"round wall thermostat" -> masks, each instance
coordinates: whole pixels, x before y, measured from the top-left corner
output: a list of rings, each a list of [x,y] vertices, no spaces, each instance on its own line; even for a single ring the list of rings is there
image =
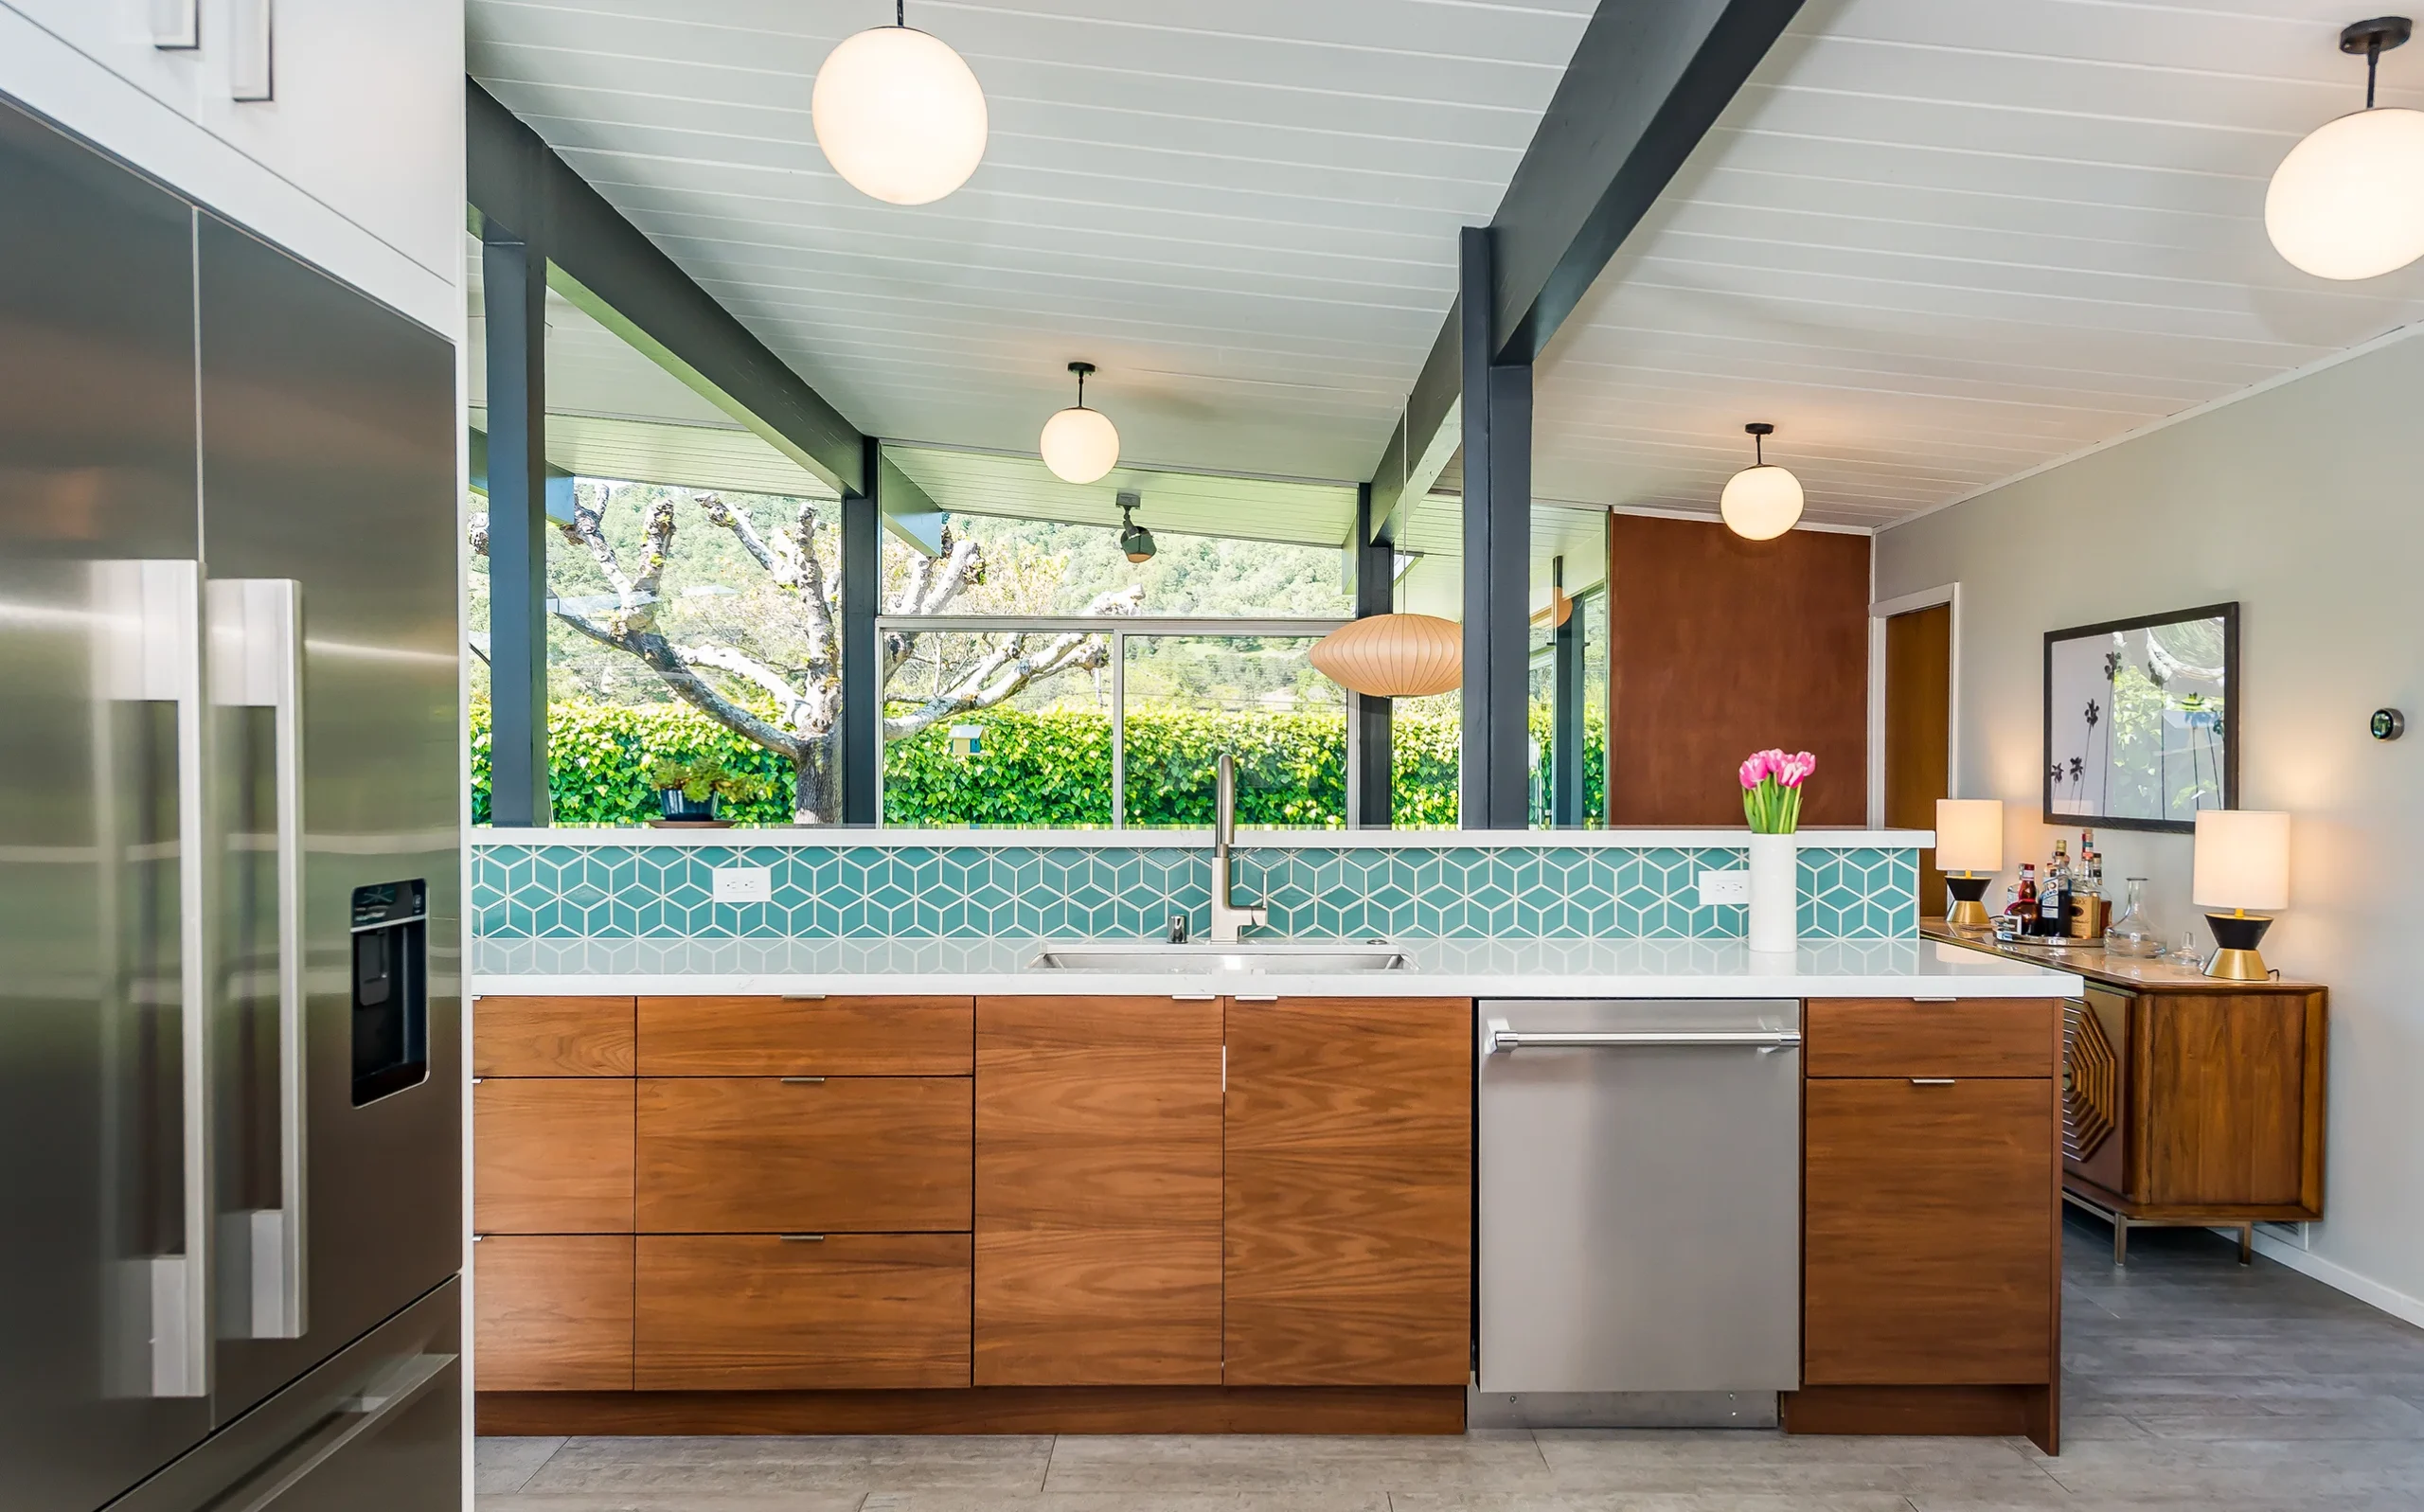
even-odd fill
[[[2373,738],[2385,741],[2397,739],[2404,734],[2405,719],[2403,713],[2397,709],[2384,708],[2375,711],[2371,717],[2369,728]]]

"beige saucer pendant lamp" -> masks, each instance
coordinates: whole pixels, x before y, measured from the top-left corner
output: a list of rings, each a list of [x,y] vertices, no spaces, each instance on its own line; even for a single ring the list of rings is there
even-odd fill
[[[1444,618],[1417,614],[1393,613],[1356,619],[1323,637],[1310,648],[1310,659],[1315,669],[1348,690],[1372,697],[1409,698],[1429,696],[1453,690],[1461,685],[1462,627]]]
[[[1040,453],[1049,471],[1066,483],[1085,485],[1101,479],[1117,464],[1120,441],[1115,428],[1107,417],[1084,405],[1084,380],[1096,370],[1091,362],[1072,362],[1067,366],[1078,382],[1078,403],[1055,413],[1046,422],[1040,438]]]
[[[984,156],[989,137],[989,112],[982,88],[965,61],[941,39],[905,25],[905,0],[896,0],[896,24],[860,31],[836,46],[817,71],[811,94],[811,122],[818,144],[836,172],[847,183],[876,200],[901,205],[923,205],[945,197],[965,184]]]
[[[1783,468],[1763,463],[1763,439],[1776,429],[1771,422],[1752,422],[1744,428],[1755,439],[1755,466],[1736,473],[1726,484],[1720,499],[1720,512],[1725,523],[1735,533],[1750,540],[1769,540],[1784,534],[1797,523],[1804,511],[1804,492],[1795,475]]]
[[[2365,107],[2319,126],[2290,151],[2269,182],[2264,218],[2271,241],[2287,261],[2309,275],[2338,280],[2364,279],[2389,273],[2424,257],[2424,111],[2375,106],[2375,83],[2379,55],[2411,40],[2412,21],[2395,15],[2358,22],[2341,32],[2340,50],[2367,58]]]

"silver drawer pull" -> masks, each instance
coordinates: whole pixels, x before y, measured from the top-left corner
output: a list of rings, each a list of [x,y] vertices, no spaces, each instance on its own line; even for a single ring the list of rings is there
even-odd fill
[[[826,1000],[828,994],[821,992],[788,992],[780,995],[783,1002],[820,1002]]]
[[[1915,1086],[1950,1086],[1957,1084],[1955,1077],[1911,1077],[1911,1084]]]
[[[1491,1020],[1486,1028],[1487,1052],[1496,1054],[1528,1048],[1604,1048],[1738,1047],[1772,1050],[1796,1047],[1802,1043],[1801,1034],[1791,1030],[1707,1031],[1696,1032],[1644,1031],[1572,1032],[1560,1031],[1515,1031],[1505,1020]]]
[[[788,1076],[780,1078],[781,1083],[787,1085],[804,1085],[822,1084],[828,1079],[822,1076]]]
[[[824,1243],[827,1236],[822,1234],[785,1234],[778,1236],[781,1242],[790,1243]]]

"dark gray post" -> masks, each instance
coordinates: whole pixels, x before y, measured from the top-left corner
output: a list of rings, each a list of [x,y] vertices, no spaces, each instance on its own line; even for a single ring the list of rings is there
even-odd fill
[[[869,436],[864,440],[863,489],[842,495],[841,549],[841,672],[843,688],[840,753],[843,821],[853,825],[876,825],[881,813],[882,674],[876,622],[881,595],[880,442]]]
[[[1360,828],[1393,827],[1393,700],[1350,692],[1347,696],[1348,744],[1347,798],[1349,827]],[[1389,614],[1394,610],[1395,546],[1381,522],[1375,521],[1372,485],[1359,485],[1355,541],[1355,614],[1358,618]]]
[[[1551,823],[1559,827],[1578,827],[1582,821],[1584,792],[1584,743],[1586,733],[1582,702],[1583,669],[1583,614],[1578,604],[1574,604],[1565,621],[1556,627],[1552,653],[1554,690],[1551,788]],[[1556,583],[1561,589],[1562,557],[1556,560]]]
[[[544,315],[546,284],[544,253],[490,221],[484,222],[482,250],[488,409],[489,560],[490,587],[490,820],[497,827],[544,827],[549,823],[547,701],[545,538],[547,476],[544,455]]]
[[[1466,828],[1521,829],[1528,827],[1528,552],[1532,383],[1531,365],[1495,362],[1492,233],[1484,227],[1465,227],[1460,243],[1459,311],[1463,380],[1464,550],[1464,669],[1460,761],[1460,825]]]

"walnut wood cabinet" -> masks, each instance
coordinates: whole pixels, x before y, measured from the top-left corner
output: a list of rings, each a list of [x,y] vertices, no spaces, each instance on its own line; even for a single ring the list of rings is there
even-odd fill
[[[2159,1225],[2237,1226],[2243,1261],[2250,1257],[2255,1222],[2319,1220],[2324,1214],[2327,996],[2318,984],[2288,980],[2250,983],[2222,981],[2167,963],[2112,958],[2094,951],[2067,952],[2052,964],[2086,979],[2082,996],[2064,1005],[2063,1187],[2070,1201],[2112,1222],[2115,1262],[2124,1261],[2130,1228]],[[2001,954],[1993,944],[1943,934],[1948,940]]]
[[[1236,1000],[1227,1005],[1223,1202],[1224,1379],[1231,1384],[1272,1386],[1464,1385],[1470,1372],[1472,1006],[1468,1000],[1318,999]]]
[[[1785,1425],[1795,1432],[2025,1432],[2051,1452],[2055,1446],[2059,1378],[2059,1065],[2062,1018],[2051,1000],[1906,1001],[1814,1000],[1805,1019],[1804,1387],[1785,1399]]]
[[[1219,1420],[1272,1425],[1274,1407],[1219,1395],[1232,1390],[1331,1391],[1319,1409],[1355,1426],[1458,1421],[1470,1362],[1471,1009],[1469,1000],[1041,997],[818,999],[685,997],[483,998],[476,1004],[480,1388],[526,1403],[623,1393],[649,1424],[711,1424],[725,1408],[664,1406],[789,1394],[877,1427],[932,1408],[936,1388],[988,1388],[998,1398],[1094,1413],[1101,1386],[1188,1393]],[[850,1403],[887,1393],[899,1412]]]
[[[977,1005],[976,1058],[974,1382],[984,1386],[1171,1385],[1221,1381],[1221,1003],[1169,998],[1025,997],[982,999]]]

